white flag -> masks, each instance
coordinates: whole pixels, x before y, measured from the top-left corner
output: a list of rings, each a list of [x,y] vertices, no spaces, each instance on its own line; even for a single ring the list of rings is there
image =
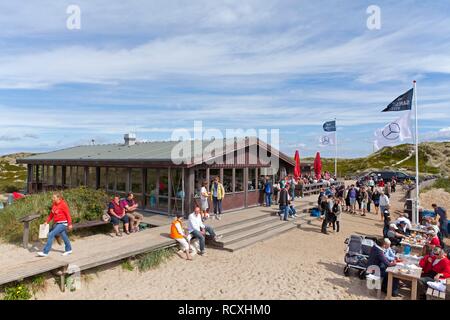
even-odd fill
[[[333,133],[329,133],[331,134],[325,134],[321,136],[319,140],[320,146],[334,146],[335,144],[335,134]]]
[[[412,138],[411,121],[411,112],[409,111],[404,115],[396,120],[391,122],[381,129],[375,130],[375,136],[374,147],[378,150],[386,146],[393,146],[402,143],[404,140]]]

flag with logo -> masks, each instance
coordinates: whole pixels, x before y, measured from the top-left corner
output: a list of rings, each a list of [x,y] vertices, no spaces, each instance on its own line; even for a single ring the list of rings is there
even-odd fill
[[[396,111],[400,111],[411,110],[412,105],[413,93],[413,88],[398,97],[387,106],[382,112]]]
[[[411,112],[407,112],[401,117],[389,123],[383,128],[375,131],[375,136],[374,147],[378,150],[386,146],[393,146],[402,143],[404,140],[412,138],[411,121]]]
[[[323,126],[324,131],[328,132],[332,132],[336,131],[336,122],[334,119],[333,121],[329,121],[324,123]]]
[[[330,134],[326,134],[322,135],[319,139],[320,146],[334,146],[335,144],[335,137],[334,133]]]

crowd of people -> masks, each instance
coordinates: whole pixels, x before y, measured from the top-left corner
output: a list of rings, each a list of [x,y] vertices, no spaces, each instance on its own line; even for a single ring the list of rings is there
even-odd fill
[[[447,236],[447,230],[441,226],[447,223],[446,209],[433,204],[435,216],[428,216],[422,217],[421,222],[422,228],[425,232],[425,244],[421,253],[421,258],[418,265],[423,269],[419,283],[419,299],[425,299],[427,287],[438,288],[442,291],[445,287],[444,280],[450,278],[450,260],[447,258],[450,252],[445,244],[444,240]],[[413,233],[411,222],[406,213],[401,213],[396,220],[392,220],[388,208],[383,213],[384,219],[383,237],[378,240],[376,245],[372,249],[367,264],[369,266],[375,265],[379,267],[382,280],[381,290],[386,292],[387,288],[387,282],[386,269],[404,262],[396,253],[406,252],[402,247],[402,241]],[[397,296],[400,284],[399,280],[394,277],[392,292],[392,296]]]

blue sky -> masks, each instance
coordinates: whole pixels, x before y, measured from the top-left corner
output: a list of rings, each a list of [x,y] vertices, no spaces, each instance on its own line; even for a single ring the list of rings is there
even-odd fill
[[[98,143],[121,143],[124,132],[135,131],[140,140],[170,139],[172,131],[177,128],[193,129],[194,121],[203,121],[204,128],[231,129],[280,129],[280,149],[290,155],[298,148],[302,156],[313,156],[317,150],[324,156],[334,156],[334,149],[318,147],[318,138],[322,133],[322,123],[336,117],[338,125],[339,155],[343,157],[363,156],[372,152],[373,131],[399,116],[396,112],[380,113],[382,109],[396,97],[411,88],[413,79],[418,80],[420,139],[438,141],[450,139],[450,18],[450,2],[392,1],[234,1],[225,0],[161,1],[22,1],[20,5],[13,1],[0,0],[0,154],[23,151],[41,152],[89,143],[93,138]],[[81,30],[68,30],[66,9],[71,3],[81,7]],[[366,25],[368,6],[374,4],[381,8],[381,30],[369,30]]]

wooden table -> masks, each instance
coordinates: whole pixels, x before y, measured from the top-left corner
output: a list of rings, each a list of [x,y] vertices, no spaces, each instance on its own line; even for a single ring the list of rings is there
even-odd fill
[[[412,270],[410,274],[402,273],[398,270],[404,267],[394,266],[394,267],[390,267],[386,269],[387,275],[388,273],[387,294],[386,299],[390,300],[392,298],[392,294],[393,278],[397,278],[401,280],[407,281],[411,281],[412,286],[411,289],[411,300],[417,300],[417,293],[418,281],[421,277],[422,269],[420,268]]]
[[[429,234],[427,233],[431,230],[427,229],[423,229],[415,227],[413,227],[409,229],[411,233],[412,232],[425,234]]]

